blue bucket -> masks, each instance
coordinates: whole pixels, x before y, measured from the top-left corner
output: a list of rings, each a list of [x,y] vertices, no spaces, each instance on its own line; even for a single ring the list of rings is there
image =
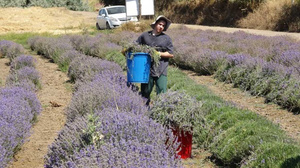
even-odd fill
[[[147,53],[138,52],[136,53],[127,53],[127,81],[133,83],[148,83],[149,79],[151,62],[151,58],[149,54]]]

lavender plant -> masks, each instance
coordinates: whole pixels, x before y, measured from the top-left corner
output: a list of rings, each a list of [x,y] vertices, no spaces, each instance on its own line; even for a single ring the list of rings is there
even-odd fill
[[[19,87],[13,87],[11,88],[5,88],[0,90],[0,151],[4,153],[0,153],[0,167],[5,167],[9,162],[12,158],[15,152],[19,150],[19,148],[24,141],[25,137],[29,136],[29,131],[34,121],[36,116],[41,112],[41,106],[36,96],[33,92],[27,90]]]
[[[42,109],[40,102],[37,97],[35,93],[22,87],[7,87],[0,90],[0,97],[6,98],[13,97],[17,99],[27,101],[30,106],[31,110],[30,112],[34,115],[39,115]]]
[[[154,146],[140,142],[132,140],[127,140],[121,139],[118,141],[112,141],[107,143],[103,145],[99,148],[92,146],[85,148],[72,157],[73,159],[65,163],[63,167],[82,167],[86,166],[91,167],[118,167],[122,168],[129,167],[149,168],[174,167],[183,167],[180,163],[180,161],[174,157],[170,157],[168,153],[160,146]]]
[[[250,156],[247,160],[245,160],[241,166],[242,168],[259,167],[298,167],[300,166],[299,157],[300,147],[294,144],[290,144],[279,142],[275,142],[277,143],[265,143],[260,146],[254,153],[254,154]],[[281,153],[277,151],[284,151],[284,153]]]
[[[69,135],[79,134],[81,132],[86,132],[85,136],[72,137],[77,139],[81,138],[83,142],[88,142],[89,146],[84,145],[73,147],[67,147],[68,144],[79,144],[77,143],[70,143],[71,138],[60,139],[56,144],[56,148],[51,148],[50,155],[47,156],[48,161],[45,167],[80,167],[84,164],[85,166],[116,167],[129,167],[135,165],[145,167],[152,166],[165,166],[178,167],[180,164],[180,160],[176,156],[175,151],[176,147],[175,144],[166,145],[167,134],[172,134],[161,127],[163,126],[143,115],[137,115],[133,113],[120,111],[113,108],[108,108],[103,110],[97,110],[94,116],[99,116],[92,122],[93,126],[92,131],[87,131],[89,124],[86,124],[79,132],[73,128]],[[71,124],[75,126],[75,123],[79,120],[77,120]],[[172,135],[170,135],[170,142],[172,142]],[[67,134],[61,136],[69,137]],[[54,158],[52,160],[48,158]]]
[[[28,40],[28,42],[31,48],[35,50],[39,54],[43,55],[47,58],[51,59],[56,63],[57,63],[60,56],[65,52],[73,49],[73,47],[69,39],[61,37],[62,38],[56,38],[44,37],[36,36],[38,37],[34,37]]]
[[[178,128],[185,131],[192,132],[194,126],[204,125],[204,115],[205,115],[201,109],[202,103],[183,92],[167,91],[166,93],[160,94],[154,102],[150,110],[149,115],[150,117],[165,126],[169,128],[176,129]]]
[[[38,51],[39,45],[40,44],[41,44],[43,39],[45,38],[41,36],[32,36],[34,37],[30,37],[27,41],[28,44],[31,50],[36,50],[34,51],[40,52]]]
[[[69,156],[70,157],[75,153],[81,150],[84,146],[89,145],[90,145],[90,141],[86,141],[85,137],[87,137],[90,135],[86,135],[85,131],[83,130],[87,130],[88,126],[88,121],[85,115],[80,117],[78,117],[72,122],[67,122],[63,129],[60,132],[58,136],[49,148],[47,155],[45,157],[45,168],[61,167],[65,161],[69,160]]]
[[[119,51],[121,50],[121,46],[120,46],[115,43],[109,42],[108,38],[107,40],[107,35],[100,33],[93,37],[91,36],[75,36],[77,35],[71,36],[67,36],[64,38],[69,38],[71,42],[73,47],[77,50],[87,55],[88,55],[105,59],[106,54],[112,51]]]
[[[21,55],[15,59],[11,64],[10,67],[12,71],[13,69],[13,71],[21,69],[25,67],[30,67],[35,68],[36,64],[37,61],[30,55]]]
[[[136,141],[155,146],[160,146],[166,148],[167,134],[172,132],[167,132],[162,126],[162,125],[157,123],[145,115],[143,114],[136,114],[129,111],[125,111],[114,108],[105,108],[102,110],[96,110],[95,115],[100,116],[96,121],[98,126],[95,130],[103,135],[103,141],[109,141],[112,137],[116,142],[123,138],[126,142],[131,140]],[[176,148],[170,148],[170,152],[172,152],[175,156],[174,152]],[[171,143],[173,139],[171,135],[170,139]]]
[[[299,109],[298,103],[294,100],[300,96],[298,92],[297,84],[293,85],[290,83],[298,83],[297,75],[294,74],[292,68],[287,68],[280,64],[272,62],[267,62],[260,58],[250,58],[244,55],[235,54],[227,59],[228,62],[221,68],[217,71],[216,76],[218,79],[229,83],[233,83],[235,87],[239,87],[244,90],[248,90],[251,94],[255,95],[264,96],[267,101],[271,101],[276,103],[284,107],[297,113],[297,109]],[[293,89],[295,93],[288,92]]]
[[[123,73],[112,71],[105,71],[97,75],[94,80],[90,82],[84,83],[78,87],[78,90],[74,94],[72,98],[71,103],[67,110],[68,114],[68,120],[73,120],[76,116],[80,115],[84,115],[94,113],[94,110],[101,108],[104,104],[112,107],[119,108],[130,109],[135,109],[136,113],[144,113],[145,107],[141,106],[145,103],[141,98],[136,98],[138,93],[134,93],[127,87]],[[125,104],[126,101],[129,104]]]
[[[0,40],[0,55],[3,56],[7,56],[5,57],[9,58],[10,62],[11,63],[15,58],[21,54],[25,53],[24,52],[24,47],[21,45],[11,41],[6,40],[2,40],[1,42]]]
[[[57,63],[61,71],[62,70],[63,72],[67,72],[69,68],[70,62],[75,59],[79,57],[84,57],[84,55],[80,53],[76,50],[67,50],[66,52],[61,55],[58,59],[58,62]]]
[[[235,163],[239,163],[245,158],[251,155],[252,152],[256,150],[263,144],[267,142],[272,143],[279,142],[290,143],[291,141],[282,130],[278,129],[278,127],[269,121],[265,120],[256,121],[246,120],[248,121],[238,122],[235,125],[224,131],[219,135],[214,138],[213,142],[210,146],[210,150],[219,158],[226,164]]]
[[[109,34],[107,36],[107,40],[120,46],[123,46],[129,43],[129,44],[135,42],[139,36],[140,34],[141,33],[137,33],[130,31],[121,31],[121,32]]]
[[[68,39],[69,39],[69,40],[71,43],[74,49],[82,53],[83,53],[84,49],[83,50],[83,45],[81,44],[85,43],[86,39],[87,41],[88,36],[86,35],[67,35],[63,37]]]
[[[25,67],[21,69],[20,69],[9,74],[6,81],[6,85],[11,86],[15,86],[20,84],[21,83],[26,82],[24,83],[32,82],[35,86],[35,88],[36,90],[41,89],[41,85],[39,72],[34,68],[30,67]]]
[[[79,56],[81,57],[77,57],[71,61],[68,71],[68,76],[70,77],[71,81],[77,81],[75,80],[84,81],[90,81],[94,76],[102,71],[107,70],[113,70],[118,72],[122,72],[122,70],[120,66],[115,63],[100,59],[86,56]]]
[[[1,134],[0,143],[0,166],[2,167],[6,167],[11,160],[14,153],[14,150],[18,145],[20,143],[18,137],[18,133],[17,129],[14,125],[13,123],[8,123],[7,121],[0,119],[0,136]]]
[[[30,132],[28,132],[31,126],[30,122],[33,118],[34,115],[31,113],[31,109],[29,103],[25,100],[20,99],[16,99],[12,97],[8,97],[8,98],[1,97],[0,108],[1,106],[1,120],[3,120],[9,123],[13,123],[13,126],[17,128],[18,129],[16,134],[19,136],[21,141],[24,137],[24,135],[28,134]]]

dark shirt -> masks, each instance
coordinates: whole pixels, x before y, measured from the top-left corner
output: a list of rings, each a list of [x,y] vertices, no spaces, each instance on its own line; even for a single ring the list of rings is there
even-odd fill
[[[173,54],[173,46],[171,38],[166,34],[164,33],[162,33],[158,35],[152,35],[152,31],[148,31],[141,34],[138,38],[136,42],[139,44],[144,45],[148,45],[148,46],[157,48],[158,51],[164,52],[168,52],[171,54]],[[169,58],[161,58],[160,61],[159,66],[157,67],[152,63],[150,71],[150,75],[153,77],[158,77],[162,75],[162,74],[167,76],[167,69],[169,62]]]

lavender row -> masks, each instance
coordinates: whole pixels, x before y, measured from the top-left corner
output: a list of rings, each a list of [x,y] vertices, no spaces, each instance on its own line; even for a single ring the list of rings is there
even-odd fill
[[[218,80],[234,84],[234,86],[248,91],[254,95],[263,96],[268,101],[274,102],[296,113],[299,113],[300,105],[298,101],[300,97],[299,81],[300,73],[300,66],[299,62],[300,58],[300,43],[285,37],[266,37],[254,35],[249,35],[243,32],[237,32],[232,34],[219,32],[195,30],[190,30],[185,27],[170,30],[169,35],[175,39],[174,43],[176,56],[173,63],[181,67],[191,69],[202,75],[210,75],[214,74]]]
[[[80,42],[75,42],[74,39],[76,39],[79,41],[83,40],[84,37],[74,35],[76,36],[64,36],[56,38],[42,37],[39,36],[31,38],[28,42],[31,48],[31,49],[35,50],[38,54],[41,54],[47,58],[52,60],[59,65],[59,67],[62,71],[67,72],[68,76],[72,82],[76,83],[74,88],[76,89],[78,85],[92,80],[95,75],[104,70],[112,70],[117,72],[121,72],[122,70],[119,65],[115,63],[88,56],[87,56],[81,51],[75,50],[76,46],[75,44]],[[69,39],[73,39],[72,41]]]
[[[156,123],[145,115],[146,111],[145,102],[137,93],[128,88],[124,77],[122,73],[117,73],[114,71],[104,71],[100,73],[91,81],[80,85],[72,97],[71,103],[67,111],[68,117],[67,124],[60,134],[58,139],[53,143],[46,158],[46,167],[79,167],[84,165],[88,167],[93,165],[97,167],[162,167],[166,166],[175,167],[179,167],[179,160],[175,158],[175,154],[171,147],[167,151],[166,140],[166,132],[162,126]],[[170,135],[170,143],[172,137]]]
[[[250,92],[251,94],[265,97],[267,102],[274,102],[285,108],[294,112],[295,113],[299,113],[300,107],[300,102],[298,101],[300,97],[300,85],[299,76],[293,74],[293,70],[284,66],[283,65],[271,62],[267,62],[259,58],[254,58],[248,57],[248,58],[243,55],[238,55],[238,54],[228,58],[228,62],[221,67],[219,69],[215,74],[215,77],[220,80],[229,83],[233,83],[234,86]]]
[[[59,59],[60,56],[64,53],[68,51],[73,50],[73,48],[69,40],[67,39],[63,39],[59,38],[59,39],[51,37],[47,37],[35,36],[37,37],[33,37],[28,40],[28,43],[31,49],[36,51],[39,54],[44,56],[45,57],[50,59],[56,63],[58,63]]]
[[[32,56],[20,55],[15,55],[14,59],[12,60],[10,69],[10,73],[7,79],[5,88],[0,88],[0,154],[0,167],[5,167],[10,161],[15,153],[20,147],[24,143],[24,139],[29,136],[29,132],[32,125],[35,121],[37,116],[41,111],[41,105],[35,93],[36,88],[33,79],[39,80],[38,72],[34,69],[35,65],[35,61]],[[7,55],[13,55],[12,53]]]
[[[300,58],[299,54],[300,50],[300,43],[294,40],[287,37],[282,36],[268,37],[256,35],[251,35],[244,32],[240,31],[233,33],[216,32],[212,31],[195,30],[189,29],[183,26],[177,29],[171,29],[168,33],[174,39],[174,45],[177,52],[176,53],[181,57],[185,58],[187,57],[193,60],[193,57],[202,57],[198,54],[217,51],[220,52],[227,57],[226,55],[239,54],[243,55],[262,59],[267,62],[271,62],[283,65],[283,66],[288,67],[295,68],[295,73],[298,72],[300,64],[299,62]]]

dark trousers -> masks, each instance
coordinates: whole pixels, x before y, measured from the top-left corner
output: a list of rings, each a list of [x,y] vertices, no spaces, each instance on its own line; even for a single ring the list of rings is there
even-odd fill
[[[155,83],[156,89],[156,93],[157,95],[161,93],[165,93],[167,90],[167,76],[163,75],[159,76],[161,77],[149,77],[149,82],[147,83],[142,83],[141,86],[141,95],[149,100],[147,100],[147,105],[149,105],[150,101],[150,96],[153,89]]]

